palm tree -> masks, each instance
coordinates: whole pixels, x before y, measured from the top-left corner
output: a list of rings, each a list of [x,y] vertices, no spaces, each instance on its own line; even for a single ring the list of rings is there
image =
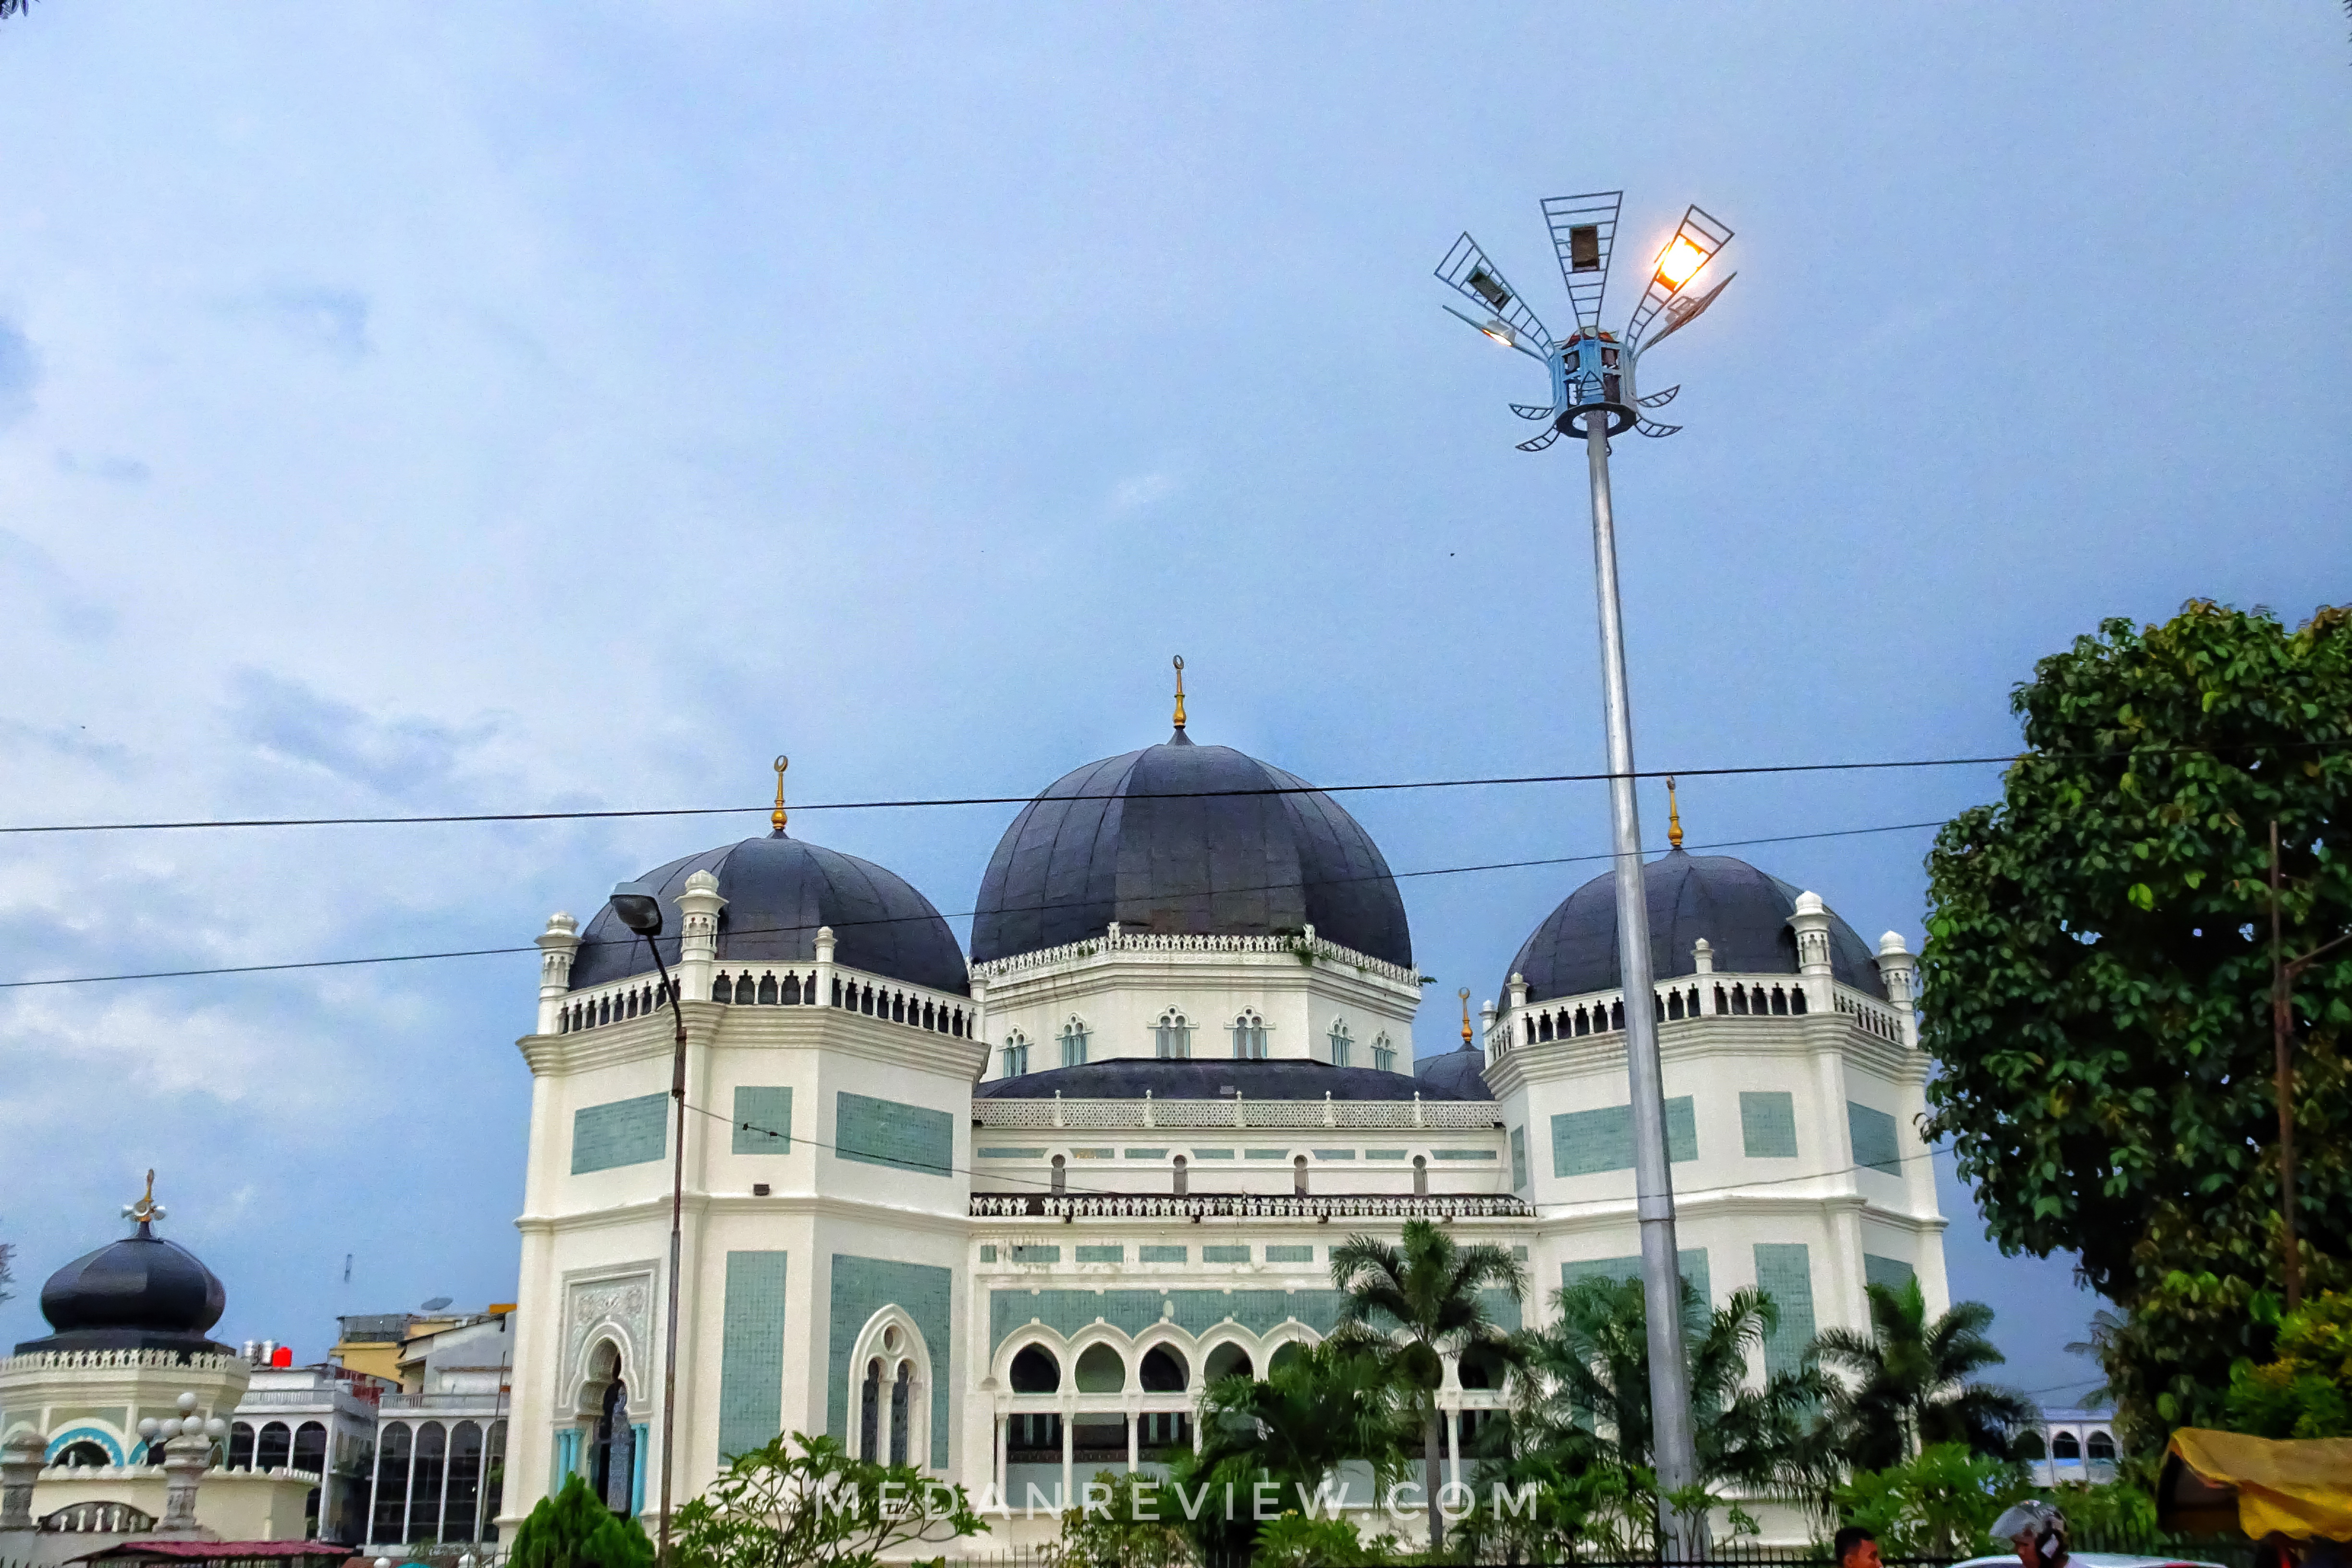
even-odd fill
[[[1528,1361],[1516,1415],[1529,1448],[1592,1455],[1592,1461],[1617,1472],[1619,1495],[1631,1500],[1652,1489],[1653,1432],[1644,1290],[1640,1280],[1587,1279],[1554,1293],[1555,1321],[1527,1338]],[[1778,1309],[1768,1294],[1750,1287],[1736,1291],[1722,1307],[1708,1310],[1689,1281],[1683,1281],[1687,1356],[1700,1485],[1730,1485],[1786,1496],[1810,1496],[1822,1486],[1827,1454],[1812,1416],[1831,1389],[1809,1354],[1796,1369],[1768,1373],[1759,1385],[1750,1381],[1751,1360],[1779,1323]],[[1642,1510],[1638,1528],[1653,1529],[1654,1521]]]
[[[1443,1545],[1443,1522],[1439,1510],[1440,1416],[1437,1402],[1445,1357],[1477,1350],[1508,1363],[1519,1359],[1515,1337],[1494,1320],[1486,1306],[1486,1291],[1505,1290],[1515,1303],[1524,1298],[1528,1272],[1507,1248],[1491,1244],[1458,1245],[1435,1224],[1410,1219],[1395,1246],[1359,1234],[1330,1249],[1333,1285],[1344,1293],[1336,1339],[1351,1345],[1378,1346],[1389,1372],[1422,1427],[1430,1552]]]
[[[1813,1348],[1822,1363],[1851,1375],[1852,1383],[1837,1384],[1832,1401],[1832,1423],[1844,1458],[1857,1469],[1879,1469],[1906,1462],[1928,1444],[1960,1443],[1972,1452],[2003,1459],[2013,1458],[2017,1430],[2032,1426],[2036,1412],[2028,1398],[2007,1388],[1973,1381],[1971,1375],[2005,1359],[1986,1336],[1993,1310],[1981,1302],[1961,1302],[1931,1321],[1916,1277],[1898,1289],[1874,1284],[1866,1287],[1871,1325],[1869,1332],[1833,1328],[1816,1336]]]

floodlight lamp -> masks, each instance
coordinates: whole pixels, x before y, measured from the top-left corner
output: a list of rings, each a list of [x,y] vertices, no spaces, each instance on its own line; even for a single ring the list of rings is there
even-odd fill
[[[1479,330],[1496,342],[1507,347],[1517,347],[1516,335],[1508,325],[1498,319],[1490,318],[1488,321],[1481,325]]]
[[[636,935],[650,938],[660,936],[664,922],[658,897],[642,882],[625,882],[616,886],[610,901],[614,912],[625,926]]]
[[[1656,271],[1657,277],[1671,288],[1678,289],[1703,266],[1707,255],[1687,237],[1678,236],[1662,255]]]

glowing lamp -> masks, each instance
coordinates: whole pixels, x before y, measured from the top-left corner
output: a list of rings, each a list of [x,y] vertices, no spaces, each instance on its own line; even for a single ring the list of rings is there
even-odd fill
[[[1686,237],[1677,236],[1661,257],[1656,275],[1672,288],[1678,289],[1691,278],[1706,260],[1706,253]]]

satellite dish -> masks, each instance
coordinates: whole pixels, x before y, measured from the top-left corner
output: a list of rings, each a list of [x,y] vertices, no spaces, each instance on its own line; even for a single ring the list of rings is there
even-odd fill
[[[444,1295],[432,1298],[422,1303],[420,1310],[426,1311],[437,1311],[450,1306],[453,1298]]]

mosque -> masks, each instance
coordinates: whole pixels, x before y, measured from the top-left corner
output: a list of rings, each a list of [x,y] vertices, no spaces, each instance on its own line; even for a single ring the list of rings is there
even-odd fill
[[[620,1510],[657,1506],[674,1153],[684,1152],[674,1483],[683,1501],[736,1454],[787,1431],[830,1434],[858,1454],[915,1465],[1014,1510],[1004,1545],[1051,1532],[1045,1508],[1098,1470],[1151,1467],[1194,1442],[1192,1406],[1209,1380],[1265,1366],[1335,1324],[1330,1247],[1420,1216],[1512,1250],[1530,1268],[1529,1321],[1565,1281],[1637,1269],[1633,1158],[1612,873],[1577,887],[1527,938],[1473,1021],[1465,991],[1430,1025],[1404,904],[1378,846],[1337,801],[1275,765],[1188,735],[1181,689],[1168,740],[1069,772],[1018,812],[982,879],[968,955],[929,900],[895,873],[787,833],[781,772],[772,833],[680,858],[645,875],[664,922],[650,944],[609,903],[584,927],[560,912],[545,927],[536,1027],[518,1043],[533,1076],[504,1523],[576,1471]],[[1736,858],[1685,853],[1677,821],[1671,851],[1643,867],[1684,1274],[1710,1301],[1758,1284],[1781,1309],[1764,1363],[1790,1363],[1818,1328],[1866,1325],[1864,1284],[1916,1277],[1933,1311],[1948,1305],[1937,1199],[1918,1129],[1927,1067],[1915,1033],[1916,959],[1892,931],[1873,950],[1822,900]],[[1445,1373],[1448,1463],[1503,1395],[1475,1358]],[[671,983],[682,1002],[686,1112],[673,1109]]]

